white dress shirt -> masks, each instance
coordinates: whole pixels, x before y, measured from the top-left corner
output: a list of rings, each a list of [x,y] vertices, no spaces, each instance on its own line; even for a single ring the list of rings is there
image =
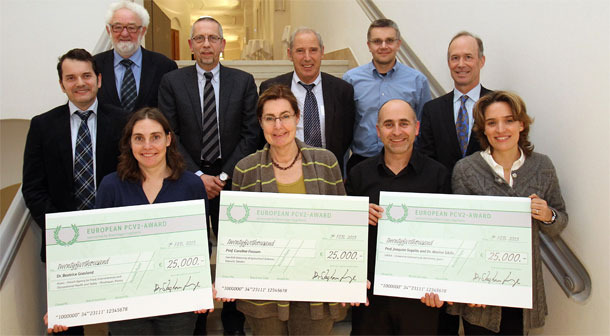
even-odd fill
[[[293,77],[291,85],[291,90],[298,102],[298,107],[301,112],[301,116],[297,125],[296,136],[299,140],[304,141],[303,111],[304,103],[306,97],[307,91],[299,82],[300,80],[296,72],[293,72]],[[321,79],[321,73],[319,73],[317,77],[313,82],[315,85],[312,91],[315,97],[317,102],[320,121],[322,147],[326,149],[325,128],[325,115],[323,95]]]

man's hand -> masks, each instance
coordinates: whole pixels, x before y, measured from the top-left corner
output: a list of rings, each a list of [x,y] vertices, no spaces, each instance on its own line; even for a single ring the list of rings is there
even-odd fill
[[[218,196],[223,188],[225,184],[225,182],[221,181],[219,177],[218,176],[214,176],[203,174],[200,177],[203,182],[205,186],[208,199],[212,199]]]
[[[371,203],[369,205],[369,219],[368,223],[371,225],[376,226],[378,222],[378,220],[382,218],[382,213],[383,215],[384,210],[381,206]]]

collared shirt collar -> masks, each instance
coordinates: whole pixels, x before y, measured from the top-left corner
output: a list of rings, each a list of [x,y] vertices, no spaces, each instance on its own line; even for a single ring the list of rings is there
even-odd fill
[[[422,159],[417,151],[413,148],[410,159],[406,167],[401,170],[398,174],[394,174],[386,165],[384,156],[385,148],[382,148],[381,152],[377,158],[377,166],[379,170],[384,172],[389,175],[393,176],[397,176],[405,174],[409,169],[409,168],[413,169],[416,174],[419,174],[421,171],[422,163]]]
[[[203,80],[205,83],[205,78],[204,73],[209,71],[207,71],[203,69],[196,63],[196,69],[199,82]],[[219,81],[219,77],[220,63],[219,63],[209,72],[212,72],[213,76],[213,77],[212,81],[218,82]]]
[[[68,105],[71,117],[76,111],[89,111],[89,110],[93,111],[93,113],[97,115],[98,102],[97,97],[94,102],[90,107],[85,110],[82,110],[77,107],[72,101],[68,101]]]
[[[504,178],[504,172],[503,167],[494,160],[491,151],[491,147],[489,147],[484,151],[480,151],[481,155],[484,160],[496,174],[503,178]],[[507,183],[512,187],[513,185],[513,172],[517,170],[522,167],[525,161],[525,156],[521,148],[519,148],[520,152],[520,156],[517,160],[513,162],[511,169],[510,179]]]
[[[130,59],[137,67],[141,69],[142,65],[142,50],[141,45],[132,56],[131,54],[131,56],[127,59]],[[124,58],[117,53],[116,49],[113,50],[114,56],[114,67],[117,67]]]
[[[481,88],[481,84],[479,83],[472,89],[468,92],[466,94],[467,95],[469,100],[471,100],[476,103],[479,100],[480,96]],[[454,88],[454,95],[453,102],[455,103],[460,100],[461,96],[464,95],[464,94],[460,92],[457,88]]]
[[[292,79],[293,83],[297,84],[298,86],[299,82],[302,82],[299,78],[296,72],[297,71],[293,71],[293,75]],[[315,84],[315,86],[319,86],[319,85],[321,81],[321,72],[319,72],[318,75],[315,80],[311,83],[308,84]],[[302,83],[307,84],[309,83],[304,83],[304,82]]]
[[[373,61],[369,62],[371,63],[368,63],[369,70],[372,71],[375,76],[383,77],[384,76],[380,74],[375,66]],[[401,65],[397,58],[395,61],[395,63],[391,70],[387,72],[387,75],[390,75],[398,70]]]

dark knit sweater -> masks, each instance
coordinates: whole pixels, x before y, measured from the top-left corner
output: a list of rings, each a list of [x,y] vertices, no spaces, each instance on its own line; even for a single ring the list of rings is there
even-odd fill
[[[513,176],[513,184],[512,188],[502,177],[497,175],[482,157],[479,151],[459,161],[454,168],[452,179],[453,194],[482,195],[519,197],[527,197],[532,194],[536,194],[542,199],[546,201],[549,207],[555,210],[557,216],[553,224],[546,224],[532,218],[533,282],[533,309],[523,309],[523,329],[526,335],[531,328],[537,328],[544,325],[545,317],[548,313],[541,267],[539,230],[551,236],[558,235],[566,226],[568,222],[568,217],[553,164],[547,156],[535,152],[527,157],[522,167],[512,172]],[[501,307],[495,306],[488,306],[484,308],[471,308],[464,304],[456,304],[447,308],[449,313],[461,316],[470,323],[484,327],[495,332],[499,332],[501,317]]]

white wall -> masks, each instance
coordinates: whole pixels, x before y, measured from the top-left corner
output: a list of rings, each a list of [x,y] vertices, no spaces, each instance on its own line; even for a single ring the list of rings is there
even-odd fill
[[[104,30],[104,19],[107,7],[113,0],[0,0],[0,7],[0,87],[0,119],[27,119],[68,101],[59,86],[56,68],[57,58],[72,48],[84,48],[91,52]]]
[[[482,73],[482,81],[488,88],[513,90],[522,96],[528,105],[529,113],[535,117],[531,138],[537,150],[550,156],[555,164],[570,216],[570,224],[562,235],[584,264],[592,277],[593,291],[589,300],[582,304],[567,299],[548,271],[545,277],[550,314],[545,327],[534,332],[544,334],[610,334],[609,322],[610,192],[610,131],[610,3],[605,0],[499,0],[495,1],[475,0],[452,1],[446,0],[422,0],[400,1],[379,0],[375,2],[384,14],[399,24],[403,38],[414,50],[447,91],[453,87],[446,63],[446,48],[451,37],[460,30],[468,30],[481,36],[484,42],[487,61]],[[354,1],[307,1],[295,0],[292,5],[293,26],[303,24],[318,29],[324,38],[327,51],[350,46],[361,64],[371,61],[364,41],[369,22]]]
[[[19,247],[19,251],[16,255],[11,268],[5,279],[0,292],[0,326],[2,326],[2,335],[42,335],[46,333],[42,318],[46,312],[46,278],[44,265],[40,260],[41,230],[33,223],[26,228],[25,236]]]
[[[321,34],[324,44],[325,52],[329,52],[349,47],[351,47],[354,54],[359,63],[363,64],[370,61],[370,54],[366,46],[366,32],[370,23],[365,15],[355,1],[351,0],[292,0],[289,6],[292,31],[301,26],[306,26],[315,29]]]

